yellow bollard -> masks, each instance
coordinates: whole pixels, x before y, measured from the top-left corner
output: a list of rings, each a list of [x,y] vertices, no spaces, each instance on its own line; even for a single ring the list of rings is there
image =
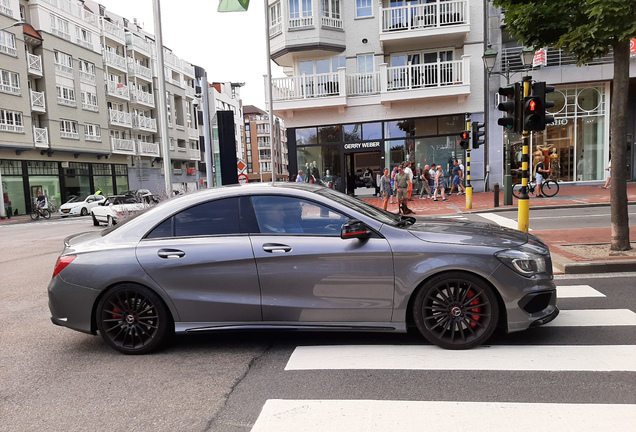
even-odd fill
[[[468,210],[472,209],[472,194],[473,188],[471,187],[466,187],[466,209]]]

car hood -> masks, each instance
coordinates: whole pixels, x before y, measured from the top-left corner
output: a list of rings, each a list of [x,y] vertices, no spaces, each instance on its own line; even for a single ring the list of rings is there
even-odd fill
[[[71,209],[76,207],[82,204],[84,204],[84,202],[74,202],[72,203],[66,203],[60,206],[60,209]]]
[[[432,219],[422,222],[418,222],[407,228],[411,233],[422,240],[433,243],[456,244],[464,244],[468,246],[481,246],[504,247],[518,246],[524,244],[528,241],[528,235],[523,232],[488,223],[442,219]]]

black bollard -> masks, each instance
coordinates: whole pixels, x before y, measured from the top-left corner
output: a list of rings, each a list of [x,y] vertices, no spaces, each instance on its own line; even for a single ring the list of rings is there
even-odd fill
[[[499,183],[494,183],[494,207],[499,207]]]

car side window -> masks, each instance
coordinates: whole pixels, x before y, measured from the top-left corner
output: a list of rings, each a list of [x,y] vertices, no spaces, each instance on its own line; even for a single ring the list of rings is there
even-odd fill
[[[169,218],[153,229],[145,238],[170,237],[172,236],[183,237],[236,234],[240,233],[239,222],[239,202],[238,198],[229,198],[207,202],[191,207],[180,212]]]
[[[292,197],[276,196],[252,196],[252,201],[260,233],[269,234],[275,233],[292,234],[328,235],[340,235],[341,226],[350,218],[333,210],[316,203]]]

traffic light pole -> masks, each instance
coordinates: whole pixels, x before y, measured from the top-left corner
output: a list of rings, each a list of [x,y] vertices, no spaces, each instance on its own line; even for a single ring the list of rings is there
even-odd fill
[[[472,186],[470,180],[470,172],[471,148],[474,143],[470,145],[466,151],[466,178],[467,182],[466,189],[466,209],[468,210],[472,209]],[[470,132],[471,124],[470,119],[467,119],[467,125],[466,130]]]
[[[523,145],[522,168],[522,185],[518,202],[518,229],[521,231],[528,232],[529,228],[529,197],[528,193],[529,173],[529,139],[530,133],[527,129],[525,122],[523,123]],[[522,82],[523,88],[523,97],[524,101],[530,94],[531,84],[531,77],[529,76],[524,77]]]

